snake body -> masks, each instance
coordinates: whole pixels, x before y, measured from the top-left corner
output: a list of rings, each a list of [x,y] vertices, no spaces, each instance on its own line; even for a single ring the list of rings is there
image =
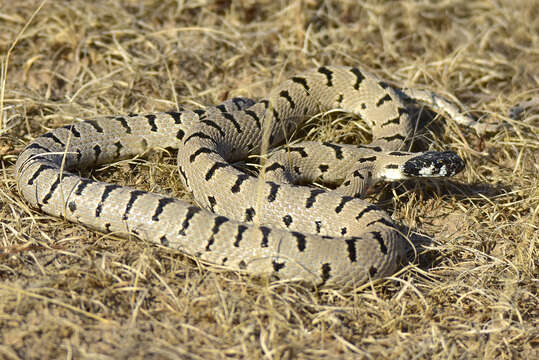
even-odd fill
[[[445,111],[459,123],[475,127],[481,124],[459,114],[455,106],[432,93],[413,90],[402,93],[366,71],[353,67],[321,67],[291,78],[272,90],[268,99],[257,101],[238,97],[206,110],[105,117],[75,123],[55,129],[38,137],[23,150],[16,163],[17,184],[23,197],[33,206],[44,212],[106,232],[136,235],[141,238],[172,247],[211,263],[256,274],[273,274],[282,279],[303,280],[320,284],[352,285],[393,274],[404,264],[406,238],[385,212],[362,199],[367,189],[377,182],[422,177],[452,176],[464,168],[464,162],[453,152],[410,153],[403,150],[414,129],[404,99],[407,95],[429,103],[432,107]],[[77,175],[75,170],[130,157],[154,147],[178,148],[178,168],[182,182],[190,190],[199,206],[171,197],[89,179]],[[265,171],[257,178],[235,168],[230,163],[261,151],[265,135],[270,148],[282,143],[304,119],[330,109],[338,109],[358,115],[372,128],[373,140],[369,145],[340,145],[329,143],[305,142],[284,147],[266,161]],[[337,189],[329,191],[300,185],[314,180],[337,184]]]

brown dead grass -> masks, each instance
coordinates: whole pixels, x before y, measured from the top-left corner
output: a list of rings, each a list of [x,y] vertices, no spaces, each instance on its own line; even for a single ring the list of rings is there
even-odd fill
[[[517,122],[506,117],[510,106],[539,93],[539,6],[535,0],[381,1],[257,1],[249,0],[129,1],[48,1],[21,35],[9,58],[0,131],[0,280],[0,359],[96,358],[281,359],[302,358],[539,359],[538,301],[539,145],[537,112],[525,112]],[[295,73],[320,64],[362,64],[395,84],[427,88],[454,97],[486,122],[502,122],[504,126],[498,133],[482,138],[451,123],[432,147],[457,150],[466,160],[469,168],[451,182],[410,183],[386,187],[386,207],[402,222],[434,241],[426,243],[414,265],[394,279],[356,291],[338,289],[318,291],[295,284],[274,283],[200,265],[175,251],[145,243],[106,236],[29,209],[17,192],[12,169],[22,147],[47,129],[93,115],[191,108],[214,104],[234,95],[264,96],[274,84]],[[123,162],[92,175],[108,180],[150,190],[186,196],[175,177],[174,157],[165,151],[136,162]],[[0,49],[4,55],[39,4],[38,1],[4,1],[0,8]],[[323,121],[312,130],[317,138],[352,141],[359,137],[357,128],[340,122],[332,129]]]

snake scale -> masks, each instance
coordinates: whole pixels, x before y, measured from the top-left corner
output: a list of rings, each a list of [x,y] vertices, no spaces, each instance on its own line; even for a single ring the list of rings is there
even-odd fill
[[[16,163],[17,184],[22,195],[30,204],[44,212],[105,232],[136,235],[140,238],[175,248],[210,263],[255,274],[272,274],[281,279],[300,280],[322,285],[354,285],[395,273],[406,260],[406,238],[387,213],[362,199],[368,188],[380,181],[392,181],[412,178],[453,176],[464,168],[464,163],[453,151],[413,153],[404,151],[415,128],[405,99],[419,100],[447,113],[457,122],[481,130],[481,124],[459,113],[455,106],[437,95],[425,91],[396,89],[361,68],[324,66],[290,78],[272,90],[268,99],[257,101],[245,98],[235,98],[205,110],[170,112],[142,115],[111,116],[78,122],[55,129],[38,137],[23,150]],[[155,147],[178,148],[178,165],[181,181],[192,193],[199,206],[171,197],[93,180],[79,176],[77,170],[130,157]],[[337,109],[355,114],[372,128],[373,142],[367,145],[341,145],[330,143],[303,142],[283,147],[267,159],[264,170],[257,178],[235,168],[230,163],[261,152],[264,138],[270,147],[282,144],[303,120],[328,109]],[[315,181],[337,185],[333,191],[303,185]]]

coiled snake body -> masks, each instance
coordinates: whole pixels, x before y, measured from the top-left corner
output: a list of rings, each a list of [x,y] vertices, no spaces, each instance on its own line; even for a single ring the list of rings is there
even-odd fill
[[[405,237],[387,214],[361,198],[369,187],[381,180],[389,181],[419,177],[451,176],[464,168],[464,162],[453,152],[413,153],[402,151],[414,128],[401,93],[366,71],[349,67],[321,67],[289,79],[271,92],[269,99],[256,102],[250,99],[236,98],[206,110],[161,113],[145,115],[112,116],[79,122],[56,129],[37,138],[24,149],[16,163],[17,182],[22,196],[32,205],[49,214],[62,217],[102,231],[135,234],[142,238],[178,249],[212,263],[257,274],[274,274],[283,279],[297,279],[326,284],[359,284],[368,280],[393,274],[405,260]],[[181,179],[201,207],[174,198],[81,177],[71,171],[132,156],[153,147],[178,147],[178,166]],[[265,133],[270,147],[282,143],[304,119],[327,109],[341,109],[363,118],[372,127],[373,141],[368,146],[305,142],[283,148],[268,159],[260,180],[236,169],[229,163],[260,151]],[[478,128],[482,125],[458,113],[456,107],[431,93],[408,89],[407,95],[446,112],[458,123]],[[316,180],[339,184],[335,190],[329,191],[298,185]]]

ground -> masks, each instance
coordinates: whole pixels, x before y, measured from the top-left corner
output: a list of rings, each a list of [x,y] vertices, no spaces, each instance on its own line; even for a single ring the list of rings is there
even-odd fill
[[[19,0],[0,4],[0,45],[3,67],[0,97],[0,358],[14,359],[92,358],[279,359],[382,359],[539,359],[538,243],[539,205],[539,118],[536,111],[523,111],[516,120],[507,116],[513,105],[539,95],[539,5],[535,0],[379,1],[328,0],[278,1],[228,0],[48,1]],[[235,96],[263,97],[275,84],[294,74],[322,64],[360,65],[395,85],[430,89],[452,99],[484,123],[500,123],[498,132],[482,135],[437,117],[441,129],[430,148],[457,151],[468,165],[465,171],[449,181],[409,182],[384,186],[373,200],[411,230],[419,249],[407,269],[390,279],[355,289],[317,289],[303,284],[274,282],[201,264],[179,252],[138,240],[105,235],[46,215],[28,207],[18,193],[13,172],[17,155],[32,139],[51,128],[98,115],[162,111],[180,108],[195,109]],[[164,150],[97,169],[88,176],[189,199],[177,178],[174,151]],[[366,135],[349,119],[328,121],[325,117],[309,125],[305,132],[313,139],[354,142]]]

